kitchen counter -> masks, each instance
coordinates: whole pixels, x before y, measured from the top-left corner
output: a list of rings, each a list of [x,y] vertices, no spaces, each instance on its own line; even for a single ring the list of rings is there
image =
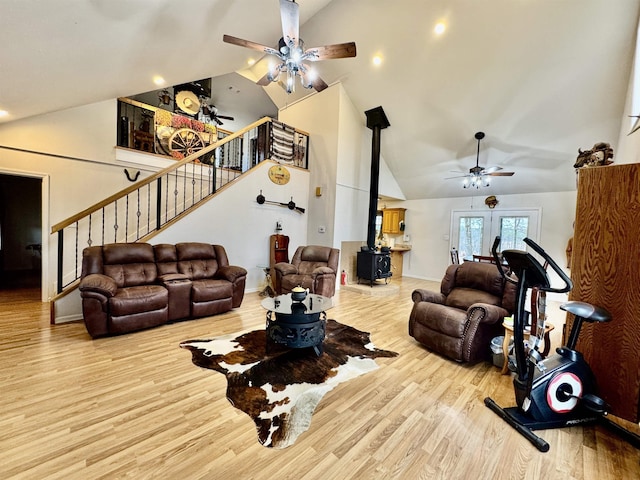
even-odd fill
[[[412,246],[408,244],[396,244],[390,248],[391,256],[391,270],[395,278],[399,278],[402,277],[403,271],[403,257],[405,253],[411,250]]]
[[[407,244],[396,244],[395,246],[390,248],[391,251],[399,251],[397,252],[407,251],[411,250],[412,246]]]

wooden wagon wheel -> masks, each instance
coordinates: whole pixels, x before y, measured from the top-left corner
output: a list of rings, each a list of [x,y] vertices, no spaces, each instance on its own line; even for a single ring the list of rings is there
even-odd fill
[[[177,152],[182,154],[186,157],[197,152],[205,147],[204,141],[197,131],[187,128],[182,128],[175,131],[169,138],[168,145],[171,152]]]

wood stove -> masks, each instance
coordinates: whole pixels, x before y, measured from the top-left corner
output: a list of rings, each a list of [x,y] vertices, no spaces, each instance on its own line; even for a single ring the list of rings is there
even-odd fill
[[[371,287],[375,280],[384,279],[386,284],[392,275],[390,263],[390,255],[388,247],[383,247],[380,251],[372,250],[363,250],[357,253],[357,270],[358,284],[361,279],[369,280]]]
[[[361,248],[357,255],[357,270],[358,284],[361,279],[369,280],[371,287],[376,279],[385,279],[385,284],[392,275],[389,248],[383,247],[378,251],[375,247],[375,222],[377,211],[380,153],[380,133],[382,129],[387,128],[390,124],[381,106],[364,112],[367,118],[367,127],[372,130],[372,150],[369,207],[367,242],[367,246]]]

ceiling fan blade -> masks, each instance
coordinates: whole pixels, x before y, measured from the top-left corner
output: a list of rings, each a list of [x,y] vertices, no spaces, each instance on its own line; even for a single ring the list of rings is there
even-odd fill
[[[356,46],[355,42],[350,42],[346,43],[336,44],[306,49],[305,54],[311,54],[307,60],[312,61],[317,61],[329,59],[334,59],[354,57],[356,56]]]
[[[278,51],[270,47],[247,40],[243,39],[224,34],[223,37],[223,42],[227,43],[248,48],[256,50],[265,53],[276,55],[278,55]]]
[[[219,120],[220,119],[216,116],[213,116],[212,119],[219,125],[223,125],[223,122]]]
[[[270,78],[269,77],[270,72],[268,72],[260,78],[256,83],[257,84],[262,86],[266,86],[270,84],[271,82]]]
[[[234,117],[222,115],[216,115],[217,118],[222,119],[233,121],[234,121]]]
[[[485,175],[492,176],[513,176],[515,172],[494,172],[490,173],[485,173]]]
[[[498,166],[494,166],[486,168],[483,171],[484,174],[489,174],[503,169],[502,167]]]
[[[293,40],[294,46],[298,46],[299,34],[299,6],[295,1],[285,0],[280,0],[280,8],[283,38],[287,44],[288,39]]]
[[[316,75],[314,80],[310,81],[314,89],[318,92],[320,92],[327,88],[328,86],[326,82],[323,79]]]
[[[446,177],[443,179],[450,179],[463,178],[471,176],[469,175],[457,175],[459,176]]]

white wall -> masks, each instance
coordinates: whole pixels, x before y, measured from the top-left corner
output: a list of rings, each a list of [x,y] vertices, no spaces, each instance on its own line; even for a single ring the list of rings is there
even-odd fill
[[[150,174],[157,168],[115,160],[117,100],[70,109],[10,123],[0,126],[0,145],[15,148],[56,155],[52,156],[0,148],[0,172],[44,178],[43,241],[43,280],[43,300],[55,294],[57,247],[56,236],[49,236],[51,226],[131,185],[122,169],[131,166],[142,171],[141,179]],[[231,185],[182,223],[178,223],[151,243],[179,241],[205,241],[224,245],[232,263],[245,267],[249,272],[247,287],[249,291],[261,288],[265,276],[257,265],[268,265],[268,238],[275,230],[276,221],[281,219],[284,229],[282,233],[291,236],[291,248],[307,243],[306,233],[308,213],[303,214],[278,206],[257,204],[256,198],[261,189],[268,200],[286,203],[293,197],[297,205],[309,210],[309,172],[291,167],[292,181],[284,186],[277,186],[268,180],[266,169],[273,164],[267,161],[261,168],[237,185]],[[72,318],[74,306],[65,310],[64,315]],[[61,158],[57,156],[73,157],[78,159]]]
[[[0,172],[15,175],[43,178],[43,219],[42,234],[43,284],[42,295],[44,300],[55,293],[56,238],[49,236],[51,226],[130,185],[123,172],[123,164],[115,160],[117,101],[111,100],[8,123],[0,125],[0,146],[12,148],[0,148]],[[142,177],[152,172],[147,169]]]
[[[340,83],[336,83],[319,94],[312,95],[281,110],[279,114],[279,120],[308,132],[311,136],[310,169],[311,170],[309,203],[311,210],[309,217],[308,242],[340,248],[342,241],[366,241],[368,216],[371,160],[371,130],[366,128],[366,119],[364,113],[357,110]],[[405,198],[385,162],[381,157],[380,167],[379,193],[397,198]],[[315,189],[318,185],[324,194],[320,197],[315,197]],[[318,231],[319,226],[326,226],[326,233],[321,235]]]
[[[309,205],[307,239],[308,244],[328,246],[333,246],[335,205],[336,205],[335,189],[339,125],[339,102],[341,86],[335,85],[280,110],[278,119],[289,125],[293,126],[310,134],[309,167],[310,176],[309,181],[312,192],[308,199]],[[318,186],[322,188],[323,193],[321,197],[315,197],[315,190]],[[318,232],[318,227],[324,227],[325,233]]]
[[[636,163],[640,162],[640,129],[629,136],[629,133],[636,124],[640,124],[640,118],[630,118],[629,115],[640,115],[640,64],[638,63],[640,59],[640,28],[637,35],[635,58],[634,64],[629,79],[626,101],[621,122],[621,129],[618,141],[617,151],[614,151],[614,163]]]
[[[226,250],[230,264],[244,267],[248,271],[246,291],[257,291],[263,286],[265,275],[261,266],[269,266],[269,238],[275,231],[277,221],[281,221],[283,226],[282,234],[290,236],[289,255],[292,256],[297,246],[306,244],[307,214],[302,214],[279,205],[258,204],[256,198],[261,190],[266,200],[287,203],[292,196],[297,206],[307,209],[306,200],[309,194],[308,171],[290,167],[291,181],[285,185],[276,185],[269,180],[267,170],[274,162],[264,162],[243,176],[241,180],[231,184],[209,201],[182,220],[154,237],[150,242],[154,244],[196,241],[222,245]]]
[[[407,207],[405,214],[406,229],[404,233],[410,235],[412,250],[404,254],[403,275],[411,277],[440,281],[450,261],[450,226],[452,210],[478,209],[484,211],[489,210],[484,204],[485,196],[438,199],[411,200],[400,202],[387,202],[387,207]],[[531,207],[541,209],[540,245],[563,267],[565,260],[565,250],[568,239],[573,235],[573,223],[576,205],[576,192],[553,192],[555,193],[511,195],[497,196],[500,203],[495,210]]]

